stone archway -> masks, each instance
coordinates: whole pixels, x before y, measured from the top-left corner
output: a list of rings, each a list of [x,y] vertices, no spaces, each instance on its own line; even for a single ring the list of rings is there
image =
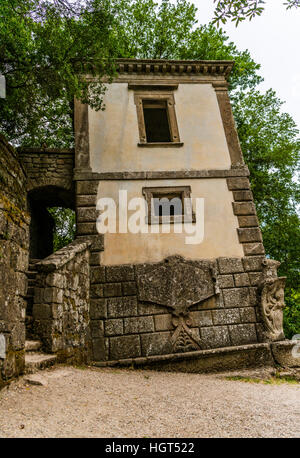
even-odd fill
[[[59,207],[75,209],[75,197],[73,191],[56,186],[50,185],[35,188],[28,192],[28,210],[31,216],[30,231],[30,259],[42,259],[53,253],[53,242],[54,220],[47,210],[48,207]]]

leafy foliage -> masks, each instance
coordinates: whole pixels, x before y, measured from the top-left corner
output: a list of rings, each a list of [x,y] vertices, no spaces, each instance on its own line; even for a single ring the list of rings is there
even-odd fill
[[[76,228],[76,220],[74,211],[68,208],[56,207],[47,208],[49,213],[50,213],[54,220],[55,224],[53,242],[55,252],[65,246],[74,240],[75,236]]]
[[[259,16],[263,13],[265,1],[261,0],[214,0],[214,3],[217,3],[214,14],[215,14],[212,23],[219,26],[222,22],[224,25],[227,21],[229,19],[237,25],[241,22],[247,19],[251,20],[252,19],[257,16]],[[288,9],[300,7],[300,0],[288,0],[282,4],[286,5],[287,10]]]
[[[115,51],[114,40],[110,27],[113,20],[108,0],[95,0],[77,4],[70,11],[66,6],[67,2],[44,0],[1,0],[0,7],[0,72],[6,77],[7,91],[7,99],[0,99],[0,110],[1,114],[0,129],[13,143],[34,146],[40,146],[43,142],[50,146],[69,146],[73,139],[72,126],[72,112],[73,98],[76,97],[88,103],[96,109],[101,109],[102,98],[105,87],[100,78],[105,74],[111,75],[113,71],[112,59]],[[90,87],[81,75],[83,63],[94,61],[88,68],[89,72],[95,76],[95,80]]]

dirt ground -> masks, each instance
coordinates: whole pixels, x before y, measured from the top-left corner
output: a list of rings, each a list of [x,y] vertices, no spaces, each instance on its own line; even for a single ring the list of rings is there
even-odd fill
[[[57,366],[56,368],[38,373],[45,385],[31,385],[22,378],[0,392],[0,438],[21,437],[133,437],[174,438],[201,437],[300,437],[300,383],[283,383],[277,384],[255,383],[227,379],[220,375],[207,375],[106,368],[80,368]]]

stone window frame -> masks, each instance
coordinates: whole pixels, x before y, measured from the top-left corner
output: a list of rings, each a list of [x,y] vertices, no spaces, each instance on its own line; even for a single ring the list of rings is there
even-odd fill
[[[139,147],[178,147],[183,146],[183,142],[180,141],[178,126],[175,109],[175,99],[173,91],[161,91],[154,88],[154,90],[135,91],[134,96],[134,102],[136,106],[137,112],[137,116],[139,133],[140,141],[138,144]],[[143,100],[157,100],[166,102],[166,106],[170,132],[171,142],[147,142],[145,123],[144,119],[143,104]]]
[[[146,218],[146,222],[148,225],[157,224],[164,224],[187,223],[195,223],[196,221],[195,213],[193,212],[191,196],[191,186],[164,186],[160,187],[143,187],[142,192],[145,198],[146,202],[147,211]],[[173,193],[177,196],[180,192],[182,203],[182,207],[184,210],[183,214],[179,215],[161,216],[155,215],[154,210],[154,205],[153,198],[157,195],[169,195]]]

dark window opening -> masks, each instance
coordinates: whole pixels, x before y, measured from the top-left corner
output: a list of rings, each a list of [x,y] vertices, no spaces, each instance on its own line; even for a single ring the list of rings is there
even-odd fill
[[[159,217],[164,216],[168,216],[183,215],[184,211],[182,197],[182,193],[168,194],[170,195],[163,194],[159,195],[157,194],[153,194],[154,215]]]
[[[186,222],[195,222],[195,216],[193,212],[190,186],[178,186],[174,187],[159,187],[143,188],[142,192],[146,200],[147,209],[146,222],[149,224],[179,223]]]
[[[171,142],[171,138],[169,122],[166,101],[152,100],[147,100],[143,102],[144,120],[146,133],[147,143],[163,142]]]

